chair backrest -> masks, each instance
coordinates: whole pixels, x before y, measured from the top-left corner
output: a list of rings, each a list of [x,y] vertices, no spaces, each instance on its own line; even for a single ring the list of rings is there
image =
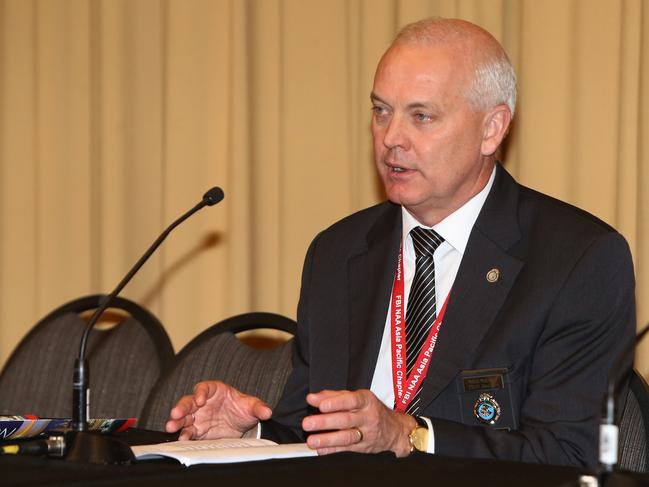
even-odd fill
[[[649,466],[649,389],[645,381],[634,369],[631,375],[625,404],[620,422],[619,453],[618,468],[638,472],[649,472]]]
[[[259,397],[273,407],[279,399],[291,369],[291,355],[292,339],[272,349],[255,349],[241,342],[234,334],[244,331],[267,328],[280,330],[294,335],[296,331],[296,323],[287,317],[271,313],[247,313],[227,319],[212,326],[197,336],[182,349],[177,356],[173,368],[157,382],[147,400],[139,423],[140,427],[152,430],[163,431],[171,409],[180,397],[191,393],[195,384],[200,381],[218,379],[231,385],[242,392]]]
[[[169,337],[156,317],[144,308],[125,298],[117,298],[108,311],[121,310],[119,323],[109,328],[95,327],[90,334],[86,355],[89,364],[90,396],[90,418],[105,418],[138,417],[148,394],[161,372],[171,365],[174,354]],[[74,300],[53,311],[36,324],[17,346],[0,374],[0,414],[20,415],[29,413],[44,417],[70,417],[72,410],[72,386],[73,364],[78,355],[80,339],[87,323],[79,315],[98,307],[103,295],[95,295]]]

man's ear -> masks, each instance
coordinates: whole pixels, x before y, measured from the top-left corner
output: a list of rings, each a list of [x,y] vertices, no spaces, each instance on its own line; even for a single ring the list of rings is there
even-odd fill
[[[511,121],[512,117],[511,113],[507,105],[501,104],[488,111],[485,118],[483,137],[481,147],[481,154],[484,156],[490,156],[494,154],[507,134]]]

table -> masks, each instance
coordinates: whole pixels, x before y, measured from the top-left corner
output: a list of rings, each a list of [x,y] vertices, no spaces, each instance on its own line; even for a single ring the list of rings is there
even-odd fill
[[[140,461],[130,465],[107,466],[82,464],[44,457],[26,457],[0,456],[0,486],[127,486],[184,487],[220,485],[230,485],[238,487],[291,486],[309,487],[366,486],[378,487],[382,486],[399,487],[408,484],[418,486],[431,485],[444,486],[497,487],[578,486],[580,475],[590,473],[586,470],[572,467],[549,466],[500,461],[443,457],[417,453],[399,460],[390,453],[373,455],[342,453],[328,456],[277,460],[222,465],[200,465],[185,467],[172,460]],[[605,485],[613,487],[649,486],[649,475],[616,472],[607,479]],[[153,443],[170,439],[170,435],[132,430],[122,437],[129,444]]]

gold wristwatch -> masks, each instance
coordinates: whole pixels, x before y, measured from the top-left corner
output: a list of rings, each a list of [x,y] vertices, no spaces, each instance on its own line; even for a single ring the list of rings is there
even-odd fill
[[[427,452],[429,437],[429,431],[428,426],[425,420],[418,416],[413,416],[417,423],[415,427],[409,434],[409,440],[411,449],[411,453],[415,450],[423,452]]]

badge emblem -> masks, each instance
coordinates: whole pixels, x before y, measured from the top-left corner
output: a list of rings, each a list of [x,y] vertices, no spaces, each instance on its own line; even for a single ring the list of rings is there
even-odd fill
[[[496,268],[492,268],[486,275],[486,280],[490,283],[496,283],[500,278],[500,270]]]
[[[494,424],[500,418],[501,412],[500,406],[492,395],[487,393],[481,393],[474,406],[474,414],[479,421],[486,424]]]

